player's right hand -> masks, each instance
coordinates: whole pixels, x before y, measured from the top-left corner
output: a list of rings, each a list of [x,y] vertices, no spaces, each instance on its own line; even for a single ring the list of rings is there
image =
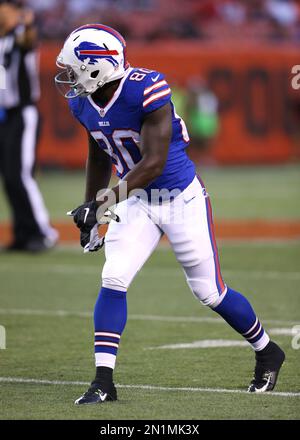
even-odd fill
[[[92,202],[87,202],[77,208],[73,210],[68,212],[67,215],[72,216],[75,223],[80,230],[80,245],[84,248],[84,252],[93,252],[98,250],[102,248],[104,243],[104,237],[99,237],[98,232],[98,224],[109,224],[112,219],[117,222],[121,222],[119,216],[109,209],[104,213],[102,217],[97,219],[97,211],[98,207],[95,201],[90,201]]]
[[[93,227],[97,224],[96,212],[98,207],[95,201],[91,201],[83,204],[78,207],[67,214],[73,216],[73,220],[76,225],[80,230],[80,231],[89,235],[89,233]]]

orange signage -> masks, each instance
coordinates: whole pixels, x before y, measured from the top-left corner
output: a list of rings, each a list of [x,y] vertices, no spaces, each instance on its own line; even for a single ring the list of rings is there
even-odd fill
[[[145,45],[133,43],[128,46],[128,57],[131,65],[150,68],[164,72],[171,85],[173,80],[184,86],[191,77],[200,76],[205,78],[219,99],[220,123],[220,131],[212,146],[210,154],[215,161],[222,164],[275,163],[292,160],[300,156],[300,91],[294,90],[291,84],[292,77],[291,72],[294,65],[300,64],[299,49],[287,45],[233,46],[184,42],[171,42]],[[67,102],[56,89],[54,82],[54,76],[57,70],[55,60],[60,48],[60,44],[44,43],[41,47],[41,73],[42,95],[40,106],[42,114],[42,132],[39,150],[40,163],[58,165],[69,167],[82,167],[85,162],[87,147],[85,130],[74,119],[70,113]]]

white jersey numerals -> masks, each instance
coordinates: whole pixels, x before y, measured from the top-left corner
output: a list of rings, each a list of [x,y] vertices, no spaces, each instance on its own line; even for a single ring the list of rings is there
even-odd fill
[[[99,143],[102,141],[102,145],[107,154],[111,156],[114,163],[119,174],[122,175],[127,172],[133,168],[136,162],[134,162],[133,156],[130,152],[131,148],[139,149],[140,136],[139,133],[133,130],[122,130],[118,129],[113,132],[111,137],[113,142],[110,142],[107,136],[100,130],[91,132],[92,137]],[[130,146],[126,147],[124,146],[125,140],[130,141]]]
[[[129,77],[129,80],[138,81],[142,81],[146,76],[148,74],[154,71],[145,68],[141,68],[131,74]]]
[[[138,147],[139,147],[140,137],[139,133],[133,130],[115,130],[113,133],[112,137],[115,144],[117,148],[121,154],[129,169],[133,168],[135,164],[128,150],[124,145],[124,140],[129,139],[133,140],[134,144]]]
[[[189,142],[190,138],[189,137],[188,131],[186,125],[184,121],[176,112],[175,105],[174,107],[174,113],[176,118],[180,120],[179,121],[181,126],[182,135],[185,142]]]

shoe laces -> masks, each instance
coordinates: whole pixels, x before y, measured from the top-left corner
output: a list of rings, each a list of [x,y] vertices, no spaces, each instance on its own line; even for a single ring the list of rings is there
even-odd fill
[[[99,388],[95,386],[91,386],[84,394],[84,397],[88,397],[94,394],[98,394],[102,392]]]
[[[259,383],[263,383],[268,381],[271,371],[262,364],[263,363],[257,362],[253,375],[253,381],[251,382]]]

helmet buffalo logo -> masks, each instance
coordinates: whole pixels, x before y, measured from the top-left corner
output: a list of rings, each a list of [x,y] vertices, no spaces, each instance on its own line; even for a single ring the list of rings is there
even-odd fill
[[[80,61],[84,61],[85,59],[89,58],[89,64],[93,64],[92,65],[96,64],[97,60],[103,58],[110,62],[114,67],[118,66],[118,62],[114,59],[113,55],[118,55],[118,50],[109,50],[105,47],[101,47],[93,43],[89,42],[81,42],[74,50],[76,56]]]

